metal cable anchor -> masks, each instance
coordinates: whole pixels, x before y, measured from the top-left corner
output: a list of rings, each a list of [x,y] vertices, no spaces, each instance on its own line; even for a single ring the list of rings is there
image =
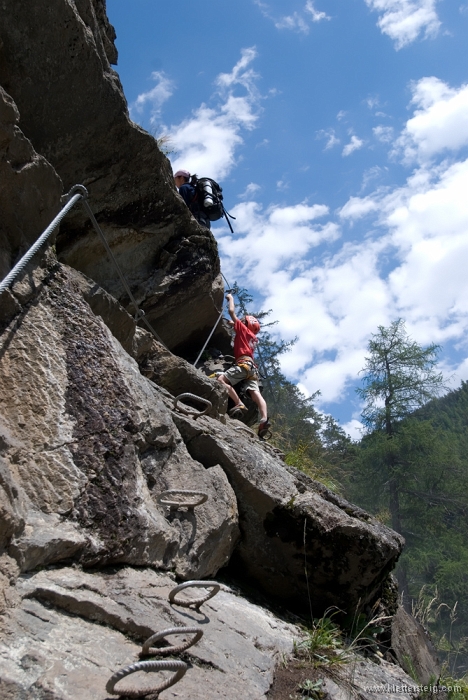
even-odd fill
[[[174,410],[177,410],[186,415],[196,418],[205,414],[212,408],[212,403],[208,400],[191,393],[183,393],[174,398]],[[183,405],[178,405],[179,400],[184,399],[191,399],[199,402],[205,404],[206,408],[202,411],[193,408],[189,406]]]
[[[169,628],[155,634],[148,638],[143,645],[140,653],[140,657],[151,655],[168,655],[181,653],[197,643],[202,638],[204,631],[198,627],[177,627],[175,628]],[[182,635],[194,634],[194,636],[178,645],[170,645],[166,647],[153,647],[152,644],[171,635]]]
[[[172,508],[185,507],[192,509],[204,503],[208,500],[208,495],[204,492],[191,490],[177,489],[170,489],[163,492],[157,496],[157,502],[164,506],[168,506]],[[175,494],[183,494],[183,495],[199,497],[195,502],[179,500],[171,500],[166,497]]]
[[[152,693],[158,693],[170,687],[179,681],[184,675],[187,669],[187,664],[181,661],[174,661],[153,660],[137,662],[118,671],[112,675],[106,685],[106,692],[115,695],[124,695],[130,697],[142,697]],[[125,677],[139,671],[149,672],[168,670],[175,672],[173,676],[156,686],[142,688],[140,689],[133,687],[122,689],[115,689],[116,684]]]
[[[174,588],[169,594],[168,601],[173,604],[188,608],[193,607],[198,611],[202,604],[206,602],[217,594],[221,588],[220,584],[215,583],[211,581],[187,581]],[[176,600],[176,595],[181,591],[190,587],[196,587],[211,588],[212,590],[206,595],[200,598],[196,598],[191,600]]]

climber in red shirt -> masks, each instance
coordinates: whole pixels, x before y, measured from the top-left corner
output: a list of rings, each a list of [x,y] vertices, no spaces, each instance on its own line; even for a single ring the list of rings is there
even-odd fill
[[[257,335],[260,329],[260,324],[255,317],[247,315],[241,320],[237,318],[232,294],[227,294],[228,310],[231,317],[235,333],[234,350],[235,364],[224,373],[218,376],[218,380],[226,387],[230,398],[234,401],[234,406],[230,411],[230,415],[243,410],[247,410],[233,387],[241,381],[246,381],[246,389],[257,406],[260,414],[260,423],[258,429],[258,435],[262,439],[269,433],[270,424],[267,414],[267,405],[259,389],[257,368],[253,359],[254,350],[258,342]]]

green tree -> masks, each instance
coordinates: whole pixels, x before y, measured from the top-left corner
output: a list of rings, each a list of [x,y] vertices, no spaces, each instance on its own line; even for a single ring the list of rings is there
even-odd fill
[[[392,526],[397,532],[402,532],[400,495],[408,469],[408,463],[403,464],[402,455],[395,440],[401,421],[415,410],[440,393],[444,386],[442,374],[435,371],[439,347],[433,343],[426,348],[411,340],[406,331],[404,321],[400,318],[388,327],[379,326],[378,332],[372,336],[368,346],[369,356],[365,358],[366,364],[363,370],[363,387],[356,390],[359,395],[366,403],[362,414],[363,420],[368,429],[384,435],[387,443],[381,443],[381,481],[388,485],[389,505]]]

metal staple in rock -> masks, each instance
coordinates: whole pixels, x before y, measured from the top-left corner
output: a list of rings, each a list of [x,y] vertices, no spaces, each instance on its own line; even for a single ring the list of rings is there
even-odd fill
[[[130,697],[142,697],[151,693],[158,693],[170,687],[179,681],[184,675],[187,669],[187,664],[181,661],[174,661],[153,660],[137,662],[118,671],[112,675],[106,685],[106,692],[115,695],[124,695]],[[172,677],[156,686],[139,689],[132,687],[120,690],[115,688],[116,684],[125,677],[139,671],[150,672],[167,670],[175,672]]]
[[[143,645],[140,656],[155,655],[168,655],[181,653],[197,643],[203,635],[203,630],[198,627],[178,627],[166,629],[151,636]],[[174,634],[193,634],[194,636],[178,645],[172,645],[165,647],[152,647],[151,645],[162,639]]]
[[[174,588],[169,594],[168,598],[170,603],[184,607],[194,607],[197,611],[201,606],[202,604],[206,602],[217,594],[221,587],[220,585],[211,581],[187,581]],[[181,591],[190,587],[195,587],[212,588],[212,590],[206,595],[201,598],[197,598],[192,600],[176,600],[175,597]]]
[[[212,403],[207,399],[203,398],[191,393],[183,393],[174,398],[174,410],[177,410],[186,415],[196,418],[207,413],[212,407]],[[191,399],[197,401],[206,405],[206,408],[202,411],[187,406],[183,406],[178,404],[179,400],[184,399]]]
[[[165,491],[158,495],[157,501],[162,505],[173,507],[186,507],[192,509],[206,502],[209,496],[206,493],[199,491],[180,489],[171,489]],[[181,494],[193,496],[197,496],[200,498],[196,502],[173,500],[167,500],[165,496],[169,496],[173,494]]]
[[[254,437],[255,439],[255,434],[253,430],[247,426],[241,425],[243,426],[234,426],[234,428],[235,430],[243,432],[247,434],[251,437]]]

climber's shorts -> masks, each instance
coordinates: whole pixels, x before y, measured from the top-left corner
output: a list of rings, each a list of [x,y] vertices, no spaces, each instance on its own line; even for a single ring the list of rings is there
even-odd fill
[[[224,372],[224,376],[229,382],[233,386],[237,384],[242,381],[245,381],[245,389],[249,391],[259,391],[259,387],[258,382],[254,379],[245,379],[249,374],[245,368],[235,365]]]

